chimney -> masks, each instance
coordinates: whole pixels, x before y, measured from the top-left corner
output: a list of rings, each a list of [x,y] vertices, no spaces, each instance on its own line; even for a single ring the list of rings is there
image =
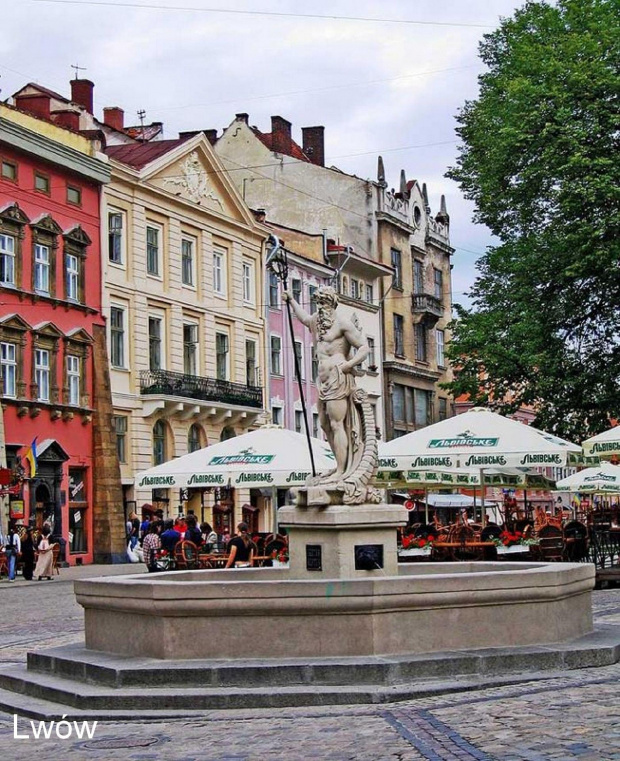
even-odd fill
[[[316,126],[314,127],[306,127],[302,128],[303,150],[313,164],[324,166],[324,126]]]
[[[248,124],[249,118],[249,114],[245,113],[239,113],[235,115],[235,120],[238,121],[245,122],[243,123]]]
[[[272,151],[284,154],[290,155],[292,151],[291,123],[280,116],[271,116],[272,136],[271,147]]]
[[[70,81],[71,87],[71,100],[85,109],[88,113],[93,114],[93,98],[94,84],[92,81],[84,79],[74,79]]]
[[[27,112],[33,115],[46,120],[50,121],[50,96],[44,94],[34,93],[30,94],[19,95],[15,100],[15,106],[19,109]]]
[[[80,123],[80,113],[70,110],[60,110],[53,112],[52,117],[53,121],[59,126],[68,128],[74,131],[79,131]]]
[[[103,116],[105,125],[118,131],[123,131],[124,127],[124,110],[119,107],[105,107],[103,110]]]

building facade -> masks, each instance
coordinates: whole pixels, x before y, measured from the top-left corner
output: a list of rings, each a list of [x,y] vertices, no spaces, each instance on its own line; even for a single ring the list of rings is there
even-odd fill
[[[330,242],[331,266],[334,252],[338,252],[338,283],[343,303],[363,313],[367,336],[377,336],[378,357],[376,375],[367,373],[361,384],[375,397],[379,427],[387,440],[453,414],[452,401],[439,385],[451,377],[444,354],[451,314],[451,296],[449,220],[443,199],[439,213],[432,216],[425,189],[401,175],[400,190],[388,189],[381,159],[376,181],[367,180],[324,166],[323,127],[302,128],[302,146],[293,141],[291,123],[279,116],[272,117],[271,132],[264,133],[249,124],[248,114],[240,114],[216,141],[215,147],[251,208],[263,207],[269,219],[314,234],[323,234]]]
[[[101,432],[110,426],[110,400],[94,361],[95,354],[105,351],[105,324],[101,308],[100,206],[103,186],[111,175],[99,142],[51,122],[45,99],[18,102],[16,108],[0,104],[0,288],[3,294],[0,309],[0,356],[7,465],[12,468],[23,465],[25,478],[21,493],[10,498],[10,518],[40,528],[46,520],[51,525],[53,538],[61,544],[61,559],[71,564],[91,563],[94,558],[118,559],[124,548],[124,530],[111,527],[119,518],[113,475],[109,486],[102,489],[94,453],[102,445]],[[36,455],[35,467],[28,467],[24,458],[30,447]]]
[[[191,489],[181,494],[135,482],[135,473],[258,426],[264,420],[265,344],[263,300],[263,244],[268,232],[256,222],[227,176],[203,133],[191,137],[108,147],[112,177],[105,193],[104,311],[108,319],[108,336],[117,446],[126,503],[139,509],[145,502],[171,516],[191,508],[200,519],[211,519],[221,533],[231,530],[242,514],[241,505],[250,503],[249,495],[223,489]]]

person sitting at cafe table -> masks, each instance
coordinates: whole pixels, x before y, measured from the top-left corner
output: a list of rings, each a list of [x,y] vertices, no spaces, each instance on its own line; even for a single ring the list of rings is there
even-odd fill
[[[164,526],[164,530],[160,538],[162,548],[170,553],[173,553],[176,545],[182,537],[179,531],[174,528],[174,521],[171,519],[165,521]]]
[[[187,515],[187,528],[184,535],[184,539],[192,542],[197,546],[201,545],[203,541],[202,533],[198,527],[195,515]]]
[[[225,568],[251,567],[253,559],[254,549],[254,545],[248,533],[249,529],[247,523],[242,522],[237,525],[238,535],[231,540],[229,546],[229,558]]]

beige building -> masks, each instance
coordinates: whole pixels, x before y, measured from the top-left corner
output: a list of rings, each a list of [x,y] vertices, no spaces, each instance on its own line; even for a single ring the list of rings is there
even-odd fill
[[[263,208],[271,221],[325,237],[330,264],[340,270],[338,284],[345,304],[372,305],[375,309],[359,309],[367,335],[377,336],[377,375],[369,378],[383,398],[383,419],[378,422],[387,440],[453,414],[451,398],[438,385],[451,377],[443,354],[448,338],[446,327],[451,318],[451,296],[449,219],[443,199],[440,213],[433,216],[424,190],[415,182],[407,182],[402,172],[399,191],[388,189],[381,159],[377,181],[367,180],[324,166],[323,127],[302,128],[302,146],[293,141],[291,123],[279,116],[272,117],[271,132],[264,133],[249,124],[248,115],[239,114],[214,145],[249,207]],[[381,416],[380,399],[376,399],[377,413]]]
[[[203,133],[186,138],[108,147],[112,177],[104,195],[104,312],[107,317],[112,390],[118,451],[126,500],[131,504],[155,503],[175,515],[180,503],[201,518],[211,518],[210,508],[214,502],[225,508],[247,496],[225,492],[199,491],[182,495],[165,490],[140,489],[134,482],[135,473],[255,427],[262,422],[265,351],[263,308],[263,244],[268,232],[257,223],[227,176]],[[242,512],[218,509],[220,529],[230,528]]]

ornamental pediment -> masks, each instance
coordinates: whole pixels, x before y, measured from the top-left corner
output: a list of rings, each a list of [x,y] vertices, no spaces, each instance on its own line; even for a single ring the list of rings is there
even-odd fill
[[[69,341],[80,343],[90,344],[94,343],[93,337],[83,328],[76,328],[66,333],[65,340],[71,342]]]
[[[41,232],[45,232],[55,236],[62,234],[62,229],[49,214],[45,214],[30,223],[31,227],[36,229]]]
[[[0,320],[0,329],[7,330],[12,330],[22,332],[30,331],[31,327],[27,321],[17,313],[14,313],[3,316]]]
[[[45,336],[50,338],[57,339],[63,337],[64,334],[53,322],[49,321],[47,322],[42,322],[38,324],[33,326],[32,331],[37,334],[41,336]]]
[[[64,239],[80,246],[89,246],[92,242],[88,235],[79,224],[78,224],[63,232]]]
[[[15,224],[24,225],[28,224],[31,221],[19,206],[17,202],[15,202],[0,209],[0,218],[4,221],[9,221]]]

